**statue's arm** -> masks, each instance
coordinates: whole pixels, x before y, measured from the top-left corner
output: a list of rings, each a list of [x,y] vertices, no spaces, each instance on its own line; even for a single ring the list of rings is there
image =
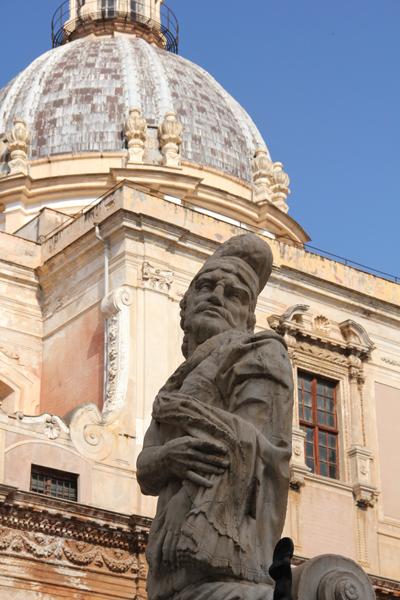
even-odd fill
[[[144,495],[150,495],[157,496],[168,481],[169,476],[165,466],[165,453],[164,446],[160,443],[159,426],[153,419],[145,435],[144,440],[143,448],[138,457],[137,464],[137,477],[141,490]]]
[[[160,425],[153,419],[145,435],[143,449],[138,458],[137,465],[137,477],[142,493],[146,495],[159,495],[162,489],[172,480],[181,481],[188,480],[199,486],[206,487],[212,487],[208,475],[222,474],[229,464],[226,448],[223,444],[188,435],[180,437],[173,438],[162,444],[159,429]]]

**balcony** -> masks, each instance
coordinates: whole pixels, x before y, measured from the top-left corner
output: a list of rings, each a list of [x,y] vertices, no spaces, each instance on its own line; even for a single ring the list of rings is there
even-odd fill
[[[174,53],[178,53],[179,27],[177,19],[172,11],[164,4],[159,4],[156,8],[153,0],[65,0],[56,11],[52,20],[52,46],[57,47],[73,40],[93,33],[97,35],[110,34],[116,31],[134,34],[159,47]]]

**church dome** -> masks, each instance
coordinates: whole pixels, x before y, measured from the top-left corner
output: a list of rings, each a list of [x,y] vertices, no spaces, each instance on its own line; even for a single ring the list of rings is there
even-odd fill
[[[259,132],[246,112],[209,73],[190,61],[149,43],[137,36],[118,32],[111,36],[88,35],[52,49],[37,59],[0,92],[0,133],[9,131],[16,116],[26,122],[30,132],[29,159],[33,160],[61,154],[77,154],[89,152],[122,152],[126,147],[123,129],[130,108],[140,108],[148,123],[148,145],[145,163],[157,163],[160,158],[156,130],[168,112],[175,112],[183,126],[182,160],[215,169],[246,182],[251,182],[251,162],[256,149],[265,145]]]

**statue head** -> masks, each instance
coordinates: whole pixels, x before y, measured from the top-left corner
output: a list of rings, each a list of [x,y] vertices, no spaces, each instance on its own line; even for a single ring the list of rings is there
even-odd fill
[[[265,241],[253,234],[246,234],[233,237],[220,246],[206,262],[192,281],[181,303],[181,326],[185,334],[182,349],[183,355],[187,357],[200,344],[210,337],[231,329],[247,332],[253,332],[255,324],[255,309],[258,295],[264,287],[271,273],[273,260],[271,249]]]

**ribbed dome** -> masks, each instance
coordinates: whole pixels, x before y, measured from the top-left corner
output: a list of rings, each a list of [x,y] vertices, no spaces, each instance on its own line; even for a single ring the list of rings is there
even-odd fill
[[[182,153],[183,160],[214,168],[247,181],[251,179],[251,161],[255,148],[265,145],[258,130],[244,109],[205,71],[191,62],[154,46],[132,35],[117,34],[113,37],[89,36],[66,44],[42,55],[0,92],[0,134],[11,128],[14,116],[22,117],[27,123],[31,133],[30,158],[35,159],[57,154],[97,151],[122,151],[125,147],[123,128],[130,107],[140,107],[149,125],[150,148],[145,158],[149,163],[158,160],[157,128],[168,110],[176,112],[184,127]]]

